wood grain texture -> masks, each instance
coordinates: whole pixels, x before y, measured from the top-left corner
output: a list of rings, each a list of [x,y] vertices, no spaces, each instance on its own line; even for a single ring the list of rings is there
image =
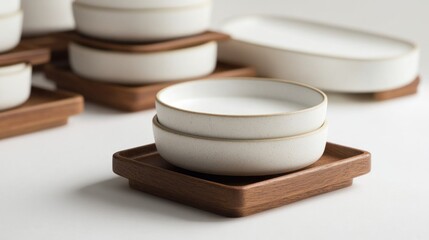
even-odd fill
[[[66,124],[69,117],[83,111],[83,98],[79,95],[62,91],[51,91],[33,87],[29,100],[19,107],[3,111],[0,111],[0,139],[37,131]]]
[[[54,82],[58,88],[63,89],[81,94],[88,100],[110,107],[123,111],[131,112],[144,110],[153,108],[155,105],[155,97],[157,92],[166,87],[182,81],[175,81],[163,83],[137,86],[130,86],[93,81],[81,77],[73,73],[67,65],[51,64],[46,65],[44,70],[46,77]],[[247,77],[255,76],[255,69],[248,67],[240,67],[219,63],[215,71],[211,74],[202,78],[231,77]]]
[[[138,52],[143,53],[163,51],[178,49],[182,48],[189,47],[201,44],[211,41],[220,41],[227,40],[231,37],[225,34],[211,31],[208,31],[201,34],[195,35],[169,40],[157,42],[136,43],[112,42],[114,41],[101,40],[94,38],[82,35],[76,32],[68,33],[67,36],[70,40],[79,44],[94,48],[112,51],[131,52]]]
[[[418,90],[418,88],[420,81],[420,77],[417,77],[414,81],[407,85],[400,88],[395,89],[386,91],[378,92],[373,94],[373,98],[379,101],[388,100],[405,96],[416,94]]]
[[[29,46],[35,48],[44,48],[49,49],[51,56],[51,61],[57,61],[66,60],[68,57],[68,45],[70,41],[68,37],[67,37],[70,31],[66,31],[68,32],[63,32],[53,33],[41,36],[29,37],[25,37],[21,40],[21,44]]]
[[[25,44],[21,42],[18,46],[8,52],[0,53],[0,66],[4,66],[21,63],[26,62],[24,63],[29,63],[34,66],[44,64],[50,61],[50,50],[47,48],[39,47],[28,44]]]
[[[353,178],[370,172],[371,157],[368,152],[334,144],[328,142],[324,155],[315,163],[307,168],[290,173],[267,176],[249,177],[238,177],[211,175],[193,172],[178,168],[168,163],[160,157],[154,144],[118,152],[113,155],[113,171],[117,174],[128,179],[131,187],[144,192],[157,196],[229,217],[242,217],[287,204],[320,194],[346,187],[352,185]]]

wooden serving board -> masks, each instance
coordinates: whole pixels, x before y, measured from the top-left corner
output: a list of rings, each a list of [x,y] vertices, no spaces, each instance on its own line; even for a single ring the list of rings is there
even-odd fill
[[[137,86],[129,86],[110,83],[104,83],[83,78],[73,73],[68,65],[49,64],[45,66],[44,72],[47,78],[55,82],[58,88],[67,90],[81,94],[87,99],[103,105],[124,111],[134,112],[149,109],[155,107],[155,97],[158,91],[168,86],[182,81],[175,81],[162,83]],[[218,63],[216,70],[211,74],[202,78],[229,77],[240,77],[255,76],[256,73],[254,69],[249,67],[240,67]]]
[[[66,124],[70,116],[77,114],[83,111],[83,98],[79,95],[62,91],[50,91],[35,87],[33,87],[31,91],[31,95],[27,102],[16,108],[0,111],[0,139],[50,128]]]
[[[164,51],[178,49],[193,46],[211,41],[221,41],[230,39],[230,36],[225,34],[211,31],[208,31],[201,34],[194,35],[175,39],[157,42],[134,43],[112,42],[114,41],[101,40],[94,38],[82,35],[76,32],[69,33],[67,36],[70,40],[79,44],[98,49],[102,49],[112,51],[149,53],[150,52]]]
[[[315,163],[307,168],[290,173],[277,175],[258,177],[235,177],[210,175],[188,171],[174,166],[166,162],[157,152],[155,144],[148,145],[118,152],[113,155],[113,172],[129,180],[130,187],[157,196],[229,217],[241,217],[284,205],[320,194],[332,191],[352,185],[353,178],[370,172],[371,156],[368,152],[334,144],[327,143],[326,149],[322,157]]]
[[[26,62],[24,63],[29,63],[34,66],[44,64],[50,61],[50,50],[47,48],[39,47],[28,44],[20,43],[18,46],[8,52],[0,53],[0,66],[4,66],[21,63]]]

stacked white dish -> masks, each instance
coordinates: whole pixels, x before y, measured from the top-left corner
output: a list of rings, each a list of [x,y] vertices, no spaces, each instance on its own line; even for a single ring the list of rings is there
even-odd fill
[[[20,63],[3,66],[0,65],[0,111],[18,106],[26,101],[30,95],[31,85],[31,65],[26,63]],[[8,51],[17,46],[21,38],[22,22],[23,15],[20,6],[20,0],[0,0],[0,54]]]
[[[133,44],[167,40],[199,34],[207,30],[210,22],[211,0],[187,0],[171,1],[164,0],[142,1],[126,0],[128,1],[104,0],[76,0],[73,5],[73,10],[76,21],[76,30],[83,35],[96,38],[102,41],[110,42],[115,41],[124,44]],[[171,50],[152,52],[130,52],[101,49],[75,42],[69,46],[70,63],[73,71],[79,75],[92,80],[125,84],[143,84],[195,78],[201,77],[211,73],[215,67],[217,56],[217,44],[214,40],[194,46]]]
[[[327,137],[327,125],[326,121],[327,97],[323,92],[309,86],[291,82],[271,79],[253,78],[227,78],[223,79],[199,80],[177,84],[162,90],[158,93],[156,100],[157,115],[153,120],[155,141],[158,151],[163,158],[174,165],[194,171],[212,174],[240,176],[248,176],[277,174],[296,170],[310,165],[319,159],[323,154]]]
[[[74,21],[72,13],[72,2],[75,0],[22,0],[22,7],[24,12],[23,33],[24,36],[35,36],[47,34],[57,32],[66,31],[74,29]]]

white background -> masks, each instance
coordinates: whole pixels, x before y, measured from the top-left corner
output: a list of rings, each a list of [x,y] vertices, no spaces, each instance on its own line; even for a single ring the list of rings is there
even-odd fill
[[[425,78],[418,95],[385,102],[375,102],[366,97],[329,94],[330,141],[370,151],[373,155],[372,172],[356,179],[352,187],[316,197],[252,216],[239,219],[228,219],[131,190],[127,186],[127,181],[113,174],[111,168],[111,155],[117,151],[153,142],[151,120],[155,110],[127,114],[88,103],[84,113],[71,119],[67,126],[3,140],[0,141],[0,239],[227,239],[429,239],[429,81]],[[429,28],[429,2],[424,0],[395,1],[391,0],[335,0],[330,1],[324,0],[215,0],[214,24],[227,17],[247,13],[264,13],[293,16],[399,36],[418,42],[423,49],[421,71],[424,76],[429,74]],[[41,75],[36,75],[34,79],[37,85],[49,86]]]

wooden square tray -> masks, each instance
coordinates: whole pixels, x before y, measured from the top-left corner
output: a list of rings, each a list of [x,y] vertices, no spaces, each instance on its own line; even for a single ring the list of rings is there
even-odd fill
[[[418,76],[414,81],[407,85],[396,89],[379,92],[377,92],[372,94],[374,99],[380,101],[392,99],[410,95],[416,94],[418,90],[418,88],[420,81],[420,77]]]
[[[8,52],[0,53],[0,66],[5,66],[24,62],[29,63],[34,66],[44,64],[50,61],[50,50],[47,48],[39,47],[28,44],[25,44],[21,42],[18,46]]]
[[[66,31],[68,32],[63,32],[53,33],[41,36],[25,37],[21,39],[21,44],[33,47],[34,48],[45,48],[49,50],[51,55],[52,61],[57,61],[66,60],[68,57],[68,45],[70,41],[68,37],[67,37],[70,31]]]
[[[149,109],[155,107],[155,97],[158,91],[166,87],[182,81],[175,81],[156,84],[152,84],[137,86],[129,86],[110,83],[105,83],[89,80],[81,77],[73,73],[68,65],[49,64],[45,66],[44,72],[47,78],[55,82],[58,88],[67,90],[82,94],[87,99],[103,105],[124,111],[128,111],[132,112]],[[202,78],[229,77],[238,77],[255,76],[256,74],[254,69],[249,67],[240,67],[218,63],[216,70],[211,74]]]
[[[332,191],[352,185],[353,178],[368,173],[370,169],[370,156],[368,152],[334,144],[327,143],[326,150],[320,160],[305,169],[290,173],[277,175],[258,177],[236,177],[220,176],[197,173],[175,167],[166,162],[157,152],[155,144],[148,145],[118,152],[113,155],[113,172],[129,180],[130,187],[157,196],[229,217],[242,217],[297,201],[320,194]]]
[[[69,116],[82,112],[83,108],[83,98],[79,95],[61,91],[50,91],[35,87],[33,87],[29,100],[19,107],[7,110],[0,111],[0,139],[32,132],[54,127],[66,124]]]

